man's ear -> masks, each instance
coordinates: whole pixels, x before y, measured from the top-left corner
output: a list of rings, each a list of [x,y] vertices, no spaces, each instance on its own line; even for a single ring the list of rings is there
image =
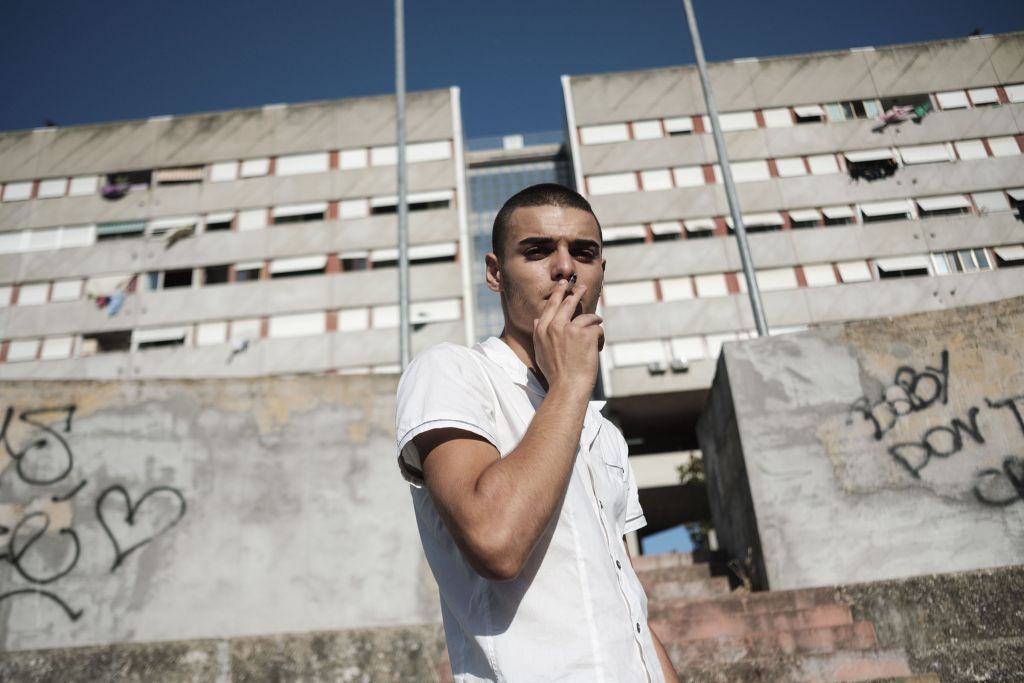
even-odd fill
[[[493,253],[487,253],[485,256],[485,264],[486,268],[485,277],[487,286],[493,292],[497,293],[501,292],[501,273],[497,256]]]

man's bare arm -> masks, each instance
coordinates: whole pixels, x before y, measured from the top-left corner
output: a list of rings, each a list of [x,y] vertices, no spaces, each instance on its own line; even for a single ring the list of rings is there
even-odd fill
[[[517,577],[558,508],[569,479],[597,369],[597,351],[603,335],[598,315],[587,314],[571,317],[586,287],[580,284],[571,295],[564,296],[564,288],[551,296],[541,319],[535,323],[534,343],[537,362],[550,388],[520,443],[503,459],[493,445],[468,432],[456,429],[437,429],[419,435],[414,440],[422,458],[425,483],[447,527],[469,563],[484,577],[504,581]]]
[[[657,634],[650,626],[650,623],[648,619],[648,625],[663,674],[666,683],[680,683],[678,676],[665,648]],[[628,544],[624,541],[624,545],[626,550],[626,554],[632,565],[632,557],[629,552]]]

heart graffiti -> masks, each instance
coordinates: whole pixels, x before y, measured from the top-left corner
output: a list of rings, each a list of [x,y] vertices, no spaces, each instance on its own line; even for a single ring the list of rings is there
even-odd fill
[[[120,485],[112,485],[102,492],[96,501],[95,509],[98,520],[113,544],[115,552],[115,558],[111,569],[112,573],[130,554],[149,543],[157,537],[172,528],[184,517],[186,510],[186,502],[184,497],[177,489],[167,486],[158,486],[147,490],[134,504],[126,489]],[[114,494],[118,494],[124,499],[125,507],[124,522],[130,526],[134,527],[140,509],[147,500],[152,501],[154,496],[162,494],[173,499],[178,508],[177,512],[170,521],[146,537],[123,549],[118,539],[104,515],[103,505],[107,498]]]

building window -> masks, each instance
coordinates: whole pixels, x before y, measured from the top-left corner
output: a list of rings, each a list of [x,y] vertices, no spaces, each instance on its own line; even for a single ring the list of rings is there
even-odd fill
[[[365,168],[368,164],[368,150],[364,148],[360,149],[355,149],[341,150],[339,156],[339,166],[342,170]]]
[[[225,212],[223,213],[208,214],[205,219],[205,232],[230,231],[232,227],[232,222],[234,218],[234,212]]]
[[[794,125],[792,116],[788,107],[783,108],[764,109],[762,112],[766,127],[770,128],[781,127],[790,127]]]
[[[803,266],[804,277],[808,287],[818,287],[831,286],[837,284],[836,274],[831,264],[813,264]]]
[[[899,96],[895,97],[881,98],[880,105],[883,112],[887,112],[895,107],[908,107],[926,112],[932,108],[930,94],[924,93],[922,94],[916,94]]]
[[[639,189],[637,182],[636,174],[632,172],[590,176],[586,179],[590,195],[599,195],[615,193],[634,192]]]
[[[875,149],[855,152],[848,152],[844,154],[846,161],[847,171],[850,178],[856,180],[863,179],[870,182],[892,176],[898,170],[898,164],[895,159],[895,153],[890,149]]]
[[[1010,206],[1006,194],[1000,191],[993,191],[991,192],[976,192],[971,195],[974,203],[979,213],[984,214],[997,212],[1010,211]]]
[[[245,178],[265,176],[269,174],[270,166],[270,161],[268,157],[260,158],[242,160],[239,173],[240,178]]]
[[[836,173],[840,170],[835,156],[831,154],[826,154],[822,155],[812,155],[807,157],[807,163],[810,169],[811,174],[816,175],[822,175]]]
[[[337,320],[337,331],[342,332],[362,331],[369,329],[369,308],[354,308],[352,309],[342,309],[338,311]]]
[[[868,281],[873,280],[871,271],[866,262],[861,260],[841,262],[836,264],[841,279],[844,284],[849,283]]]
[[[616,123],[602,125],[584,126],[580,128],[580,136],[582,144],[587,145],[620,142],[629,140],[629,131],[627,123]]]
[[[755,275],[760,291],[778,291],[798,288],[799,284],[794,270],[791,266],[781,268],[755,270]],[[747,290],[745,277],[742,272],[737,274],[737,279],[740,291],[745,293]]]
[[[988,157],[988,153],[983,142],[979,139],[954,142],[954,146],[960,159],[965,160],[979,159]]]
[[[646,238],[646,229],[641,225],[634,225],[632,226],[621,226],[607,227],[602,229],[602,235],[604,246],[643,243]]]
[[[40,355],[40,360],[53,360],[71,358],[73,349],[74,338],[69,336],[64,337],[54,337],[43,339]]]
[[[748,214],[743,215],[742,218],[745,228],[748,233],[753,233],[774,231],[781,230],[784,224],[784,220],[780,212],[769,212],[768,213]],[[733,222],[731,216],[725,218],[726,223],[730,230],[734,230]]]
[[[794,229],[812,228],[821,225],[821,216],[816,209],[802,209],[798,210],[791,210],[788,212],[790,219],[791,227]]]
[[[808,171],[803,159],[799,156],[794,158],[784,158],[776,159],[776,166],[779,177],[795,177],[807,175]],[[832,158],[830,154],[828,158]]]
[[[21,306],[46,304],[49,290],[49,283],[43,282],[41,283],[23,284],[19,287],[19,291],[17,305]]]
[[[823,207],[822,212],[824,216],[824,222],[826,226],[835,226],[846,225],[855,223],[855,212],[848,206]]]
[[[202,181],[204,173],[204,166],[186,166],[184,167],[178,167],[162,169],[158,169],[154,174],[154,179],[157,184],[178,184],[197,183]]]
[[[985,88],[969,89],[967,92],[974,106],[986,106],[999,104],[997,92],[994,87],[983,87]]]
[[[694,281],[698,297],[702,298],[726,296],[729,294],[725,274],[721,273],[698,275],[694,276]]]
[[[681,239],[682,235],[679,221],[667,221],[665,222],[656,222],[651,224],[651,230],[654,241],[668,241]]]
[[[452,143],[448,140],[440,140],[442,141],[425,142],[415,143],[407,146],[407,163],[415,163],[440,160],[445,160],[451,158],[452,150]]]
[[[639,140],[655,139],[663,137],[662,124],[660,120],[645,120],[632,123],[634,139]]]
[[[907,220],[912,219],[910,203],[906,200],[896,200],[898,201],[867,203],[861,204],[860,208],[864,223],[880,222],[898,220]]]
[[[105,199],[119,199],[132,191],[148,190],[152,182],[153,170],[141,170],[137,171],[125,171],[107,174],[104,185],[101,192]]]
[[[664,127],[669,136],[681,136],[693,134],[693,124],[692,117],[687,116],[683,117],[668,118],[664,119]]]
[[[322,312],[315,312],[311,313],[289,314],[269,317],[268,336],[272,338],[285,338],[323,334],[326,330],[326,315]]]
[[[80,353],[81,357],[104,353],[130,351],[132,331],[128,330],[117,330],[83,335],[83,341]]]
[[[958,272],[973,272],[981,270],[991,270],[994,266],[985,248],[976,248],[932,254],[932,265],[936,274],[943,275]]]
[[[351,251],[349,252],[343,252],[339,255],[342,271],[347,272],[362,271],[368,269],[368,265],[369,251]]]
[[[820,105],[814,104],[814,105],[795,106],[793,110],[797,124],[820,123],[824,121],[825,114],[823,109]]]
[[[327,202],[315,202],[317,203],[288,205],[273,208],[271,212],[274,225],[293,223],[320,221],[324,220],[327,209]]]
[[[968,199],[962,195],[948,195],[935,197],[923,198],[916,200],[919,210],[919,214],[921,218],[941,216],[960,215],[970,213],[971,205]]]
[[[755,181],[766,180],[771,177],[766,159],[746,161],[734,162],[730,164],[734,182],[751,182]],[[715,181],[717,183],[721,183],[721,173],[719,164],[713,165]]]
[[[453,243],[432,244],[413,246],[409,247],[408,256],[410,264],[421,265],[433,263],[450,262],[455,260],[457,245]],[[394,248],[374,249],[370,252],[373,268],[380,268],[397,266],[398,256],[398,250]]]
[[[314,173],[325,172],[329,169],[329,156],[327,152],[317,152],[319,153],[299,154],[277,157],[275,164],[275,175],[284,176]]]
[[[672,169],[675,185],[677,187],[685,187],[698,186],[706,184],[703,169],[697,165],[690,167],[677,167]]]
[[[50,300],[55,302],[62,301],[72,301],[81,299],[82,287],[82,281],[78,279],[69,279],[65,280],[58,280],[54,282],[50,295]]]
[[[163,272],[163,281],[162,283],[163,289],[167,289],[185,287],[191,287],[193,282],[193,269],[175,269],[173,270],[167,270]]]
[[[2,201],[6,202],[21,201],[31,199],[33,181],[24,181],[22,182],[7,183],[3,188],[3,192]]]
[[[759,128],[754,111],[744,111],[740,112],[730,112],[719,115],[719,123],[723,132],[746,130]]]
[[[937,144],[933,145],[922,145],[898,148],[904,165],[954,161],[954,156],[952,150],[952,146],[948,144]]]
[[[995,247],[993,250],[995,254],[997,264],[999,268],[1016,267],[1024,267],[1024,245],[1014,245],[1010,246]]]
[[[684,228],[686,231],[688,239],[703,238],[712,237],[716,226],[713,218],[698,218],[696,219],[686,219],[684,222]]]
[[[327,260],[326,255],[316,255],[303,257],[270,260],[269,271],[272,279],[321,274],[325,273]]]
[[[232,181],[238,179],[239,162],[235,161],[227,161],[223,162],[217,162],[211,165],[210,170],[210,181],[215,182]]]
[[[163,347],[184,346],[189,336],[189,330],[185,327],[176,326],[135,330],[134,339],[139,350]]]
[[[605,284],[603,290],[604,303],[610,306],[629,305],[653,302],[657,300],[654,283],[651,279],[643,281]]]
[[[259,280],[263,266],[263,262],[259,261],[237,263],[234,268],[235,272],[235,281],[239,282]]]
[[[68,182],[66,178],[57,178],[55,179],[47,179],[40,182],[38,187],[36,197],[41,199],[45,198],[64,197]]]
[[[930,275],[930,261],[925,255],[914,255],[893,258],[875,259],[875,265],[880,279],[890,279],[924,276]]]
[[[955,91],[941,92],[936,94],[936,98],[941,109],[948,110],[964,108],[968,108],[970,105],[964,90]]]
[[[999,157],[1021,155],[1021,150],[1014,136],[1004,136],[1006,137],[989,138],[988,145],[994,157]]]
[[[226,264],[220,265],[208,266],[204,268],[204,285],[223,284],[229,282],[229,274],[230,266]]]
[[[837,122],[859,119],[871,119],[878,115],[878,110],[877,106],[873,100],[853,100],[826,104],[830,121]]]
[[[673,185],[671,173],[667,168],[660,170],[641,171],[641,180],[644,191],[654,191],[667,189],[671,189]]]
[[[221,344],[225,342],[227,338],[227,321],[219,321],[217,322],[211,322],[199,323],[196,327],[196,346],[207,346]]]
[[[611,344],[613,366],[618,368],[642,366],[648,366],[652,364],[664,366],[666,358],[665,347],[664,343],[658,339],[653,341],[623,342]]]
[[[96,242],[141,237],[145,231],[146,225],[145,221],[126,221],[122,222],[101,223],[96,226]]]
[[[686,300],[694,298],[693,285],[690,277],[684,276],[685,277],[661,278],[660,283],[663,301],[671,301]]]
[[[98,176],[91,175],[85,176],[76,176],[71,178],[68,190],[68,196],[85,196],[95,194],[98,182]]]
[[[451,190],[443,190],[434,192],[414,193],[407,196],[408,208],[410,212],[438,209],[449,208],[454,194]],[[375,215],[385,215],[397,213],[397,197],[393,196],[375,197],[370,200],[370,214]]]
[[[9,342],[7,351],[6,362],[18,362],[35,360],[37,356],[40,342],[36,338],[35,340],[13,340]]]

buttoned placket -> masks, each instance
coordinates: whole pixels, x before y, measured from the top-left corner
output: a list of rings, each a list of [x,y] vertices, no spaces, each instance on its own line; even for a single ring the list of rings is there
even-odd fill
[[[650,666],[645,655],[642,641],[640,637],[642,632],[638,606],[632,605],[625,587],[622,562],[615,552],[623,553],[623,544],[610,537],[609,525],[604,513],[604,504],[597,486],[592,464],[592,455],[591,448],[600,431],[601,419],[592,401],[586,413],[579,446],[583,464],[587,472],[592,493],[591,506],[599,521],[609,555],[616,567],[616,578],[620,596],[635,627],[633,635],[648,683],[651,681]]]

